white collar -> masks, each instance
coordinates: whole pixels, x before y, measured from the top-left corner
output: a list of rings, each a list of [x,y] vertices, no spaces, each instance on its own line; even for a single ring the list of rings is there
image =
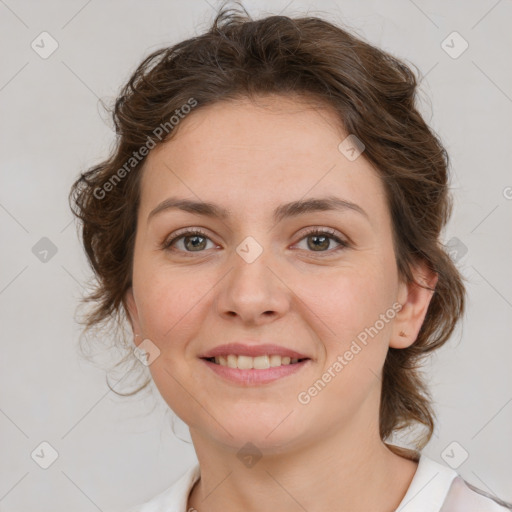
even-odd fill
[[[439,512],[447,495],[454,478],[458,476],[455,471],[434,461],[421,453],[418,463],[418,467],[406,493],[395,512]],[[159,494],[149,501],[136,508],[132,512],[167,512],[171,510],[178,512],[186,512],[190,491],[200,477],[200,467],[197,463],[192,466],[169,488]]]
[[[446,498],[453,480],[458,476],[455,470],[436,462],[425,455],[421,454],[416,472],[404,497],[397,508],[395,512],[439,512]]]

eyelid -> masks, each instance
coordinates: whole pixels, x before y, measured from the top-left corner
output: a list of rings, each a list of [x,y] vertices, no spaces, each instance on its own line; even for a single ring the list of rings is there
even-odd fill
[[[306,231],[301,231],[298,236],[301,235],[301,239],[308,235],[312,234],[317,233],[329,234],[333,237],[339,238],[342,242],[344,235],[333,228],[322,226],[311,226],[303,229]]]

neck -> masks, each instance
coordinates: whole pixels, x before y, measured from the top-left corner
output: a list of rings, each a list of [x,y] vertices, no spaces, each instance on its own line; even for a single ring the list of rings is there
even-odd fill
[[[202,437],[198,431],[191,429],[191,435],[201,468],[201,476],[191,492],[187,509],[195,509],[200,512],[233,512],[241,510],[252,512],[277,509],[283,512],[296,512],[301,509],[313,512],[332,510],[343,512],[358,510],[371,510],[377,512],[390,512],[396,509],[406,492],[417,468],[417,463],[405,457],[405,452],[398,449],[393,451],[382,442],[375,426],[363,436],[357,429],[323,433],[322,442],[303,443],[295,449],[277,454],[264,452],[262,457],[251,467],[244,466],[236,455],[236,451],[227,453],[224,445],[212,444],[211,438]]]

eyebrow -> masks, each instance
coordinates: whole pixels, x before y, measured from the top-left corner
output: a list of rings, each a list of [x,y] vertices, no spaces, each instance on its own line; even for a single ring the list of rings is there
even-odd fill
[[[273,217],[275,223],[279,222],[286,218],[294,217],[308,213],[322,211],[354,211],[359,213],[369,220],[369,216],[365,210],[355,203],[334,196],[319,198],[312,198],[294,201],[280,205],[274,210]],[[148,216],[148,222],[153,217],[161,212],[176,209],[191,213],[214,218],[228,219],[231,214],[230,210],[210,202],[196,201],[182,198],[170,197],[159,204],[152,210]]]

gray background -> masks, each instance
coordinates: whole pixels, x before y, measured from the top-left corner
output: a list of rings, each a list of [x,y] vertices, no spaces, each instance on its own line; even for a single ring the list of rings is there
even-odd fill
[[[74,320],[76,308],[89,274],[68,206],[67,193],[76,175],[106,156],[114,138],[107,116],[100,107],[99,98],[110,103],[132,71],[147,53],[204,31],[214,15],[215,0],[165,1],[42,1],[0,0],[0,46],[3,55],[0,70],[1,146],[0,219],[2,238],[0,274],[1,353],[0,364],[0,511],[87,511],[117,509],[146,500],[170,485],[196,460],[192,445],[173,436],[168,408],[156,392],[123,400],[107,389],[103,369],[79,358],[77,345],[81,329]],[[436,433],[424,452],[442,464],[458,462],[457,472],[478,487],[512,501],[512,387],[510,331],[512,327],[511,250],[512,189],[511,156],[512,74],[510,64],[512,5],[511,1],[314,1],[244,1],[250,13],[324,14],[381,47],[417,65],[425,76],[421,86],[421,111],[443,140],[452,159],[452,185],[456,210],[443,238],[454,246],[453,256],[468,281],[468,314],[448,345],[438,352],[427,367],[438,418]],[[60,47],[45,60],[30,47],[43,31],[48,31]],[[42,469],[31,456],[35,449],[42,461],[51,452],[39,443],[47,441],[60,455],[48,469]],[[451,33],[456,30],[470,47],[455,59],[446,52],[460,52],[463,41]],[[176,434],[189,442],[186,426],[176,419]],[[58,252],[45,254],[43,237],[50,239]],[[463,449],[470,455],[462,464]]]

